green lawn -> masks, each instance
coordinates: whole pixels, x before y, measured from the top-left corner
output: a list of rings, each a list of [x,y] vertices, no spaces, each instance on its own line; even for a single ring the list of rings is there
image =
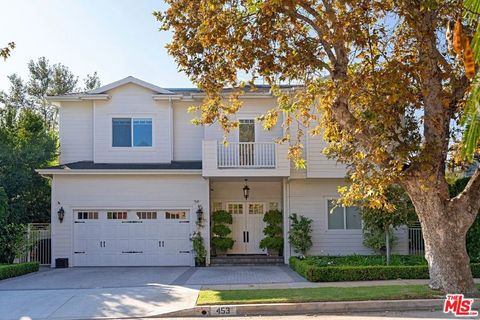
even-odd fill
[[[340,288],[335,287],[315,288],[285,289],[234,290],[206,290],[200,292],[197,302],[198,305],[219,304],[242,304],[265,303],[303,302],[338,301],[384,300],[403,299],[424,299],[441,298],[445,296],[440,292],[432,290],[425,285],[390,285],[388,286],[378,286],[362,287]]]

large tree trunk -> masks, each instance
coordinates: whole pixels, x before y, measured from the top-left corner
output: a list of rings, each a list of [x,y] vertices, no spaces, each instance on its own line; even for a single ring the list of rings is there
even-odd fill
[[[412,190],[410,185],[409,193],[419,218],[422,228],[425,245],[425,257],[428,263],[430,278],[430,287],[434,289],[438,289],[448,293],[461,293],[469,295],[477,295],[478,291],[474,283],[470,267],[470,260],[466,248],[466,234],[473,222],[468,219],[463,219],[464,215],[459,213],[468,211],[467,205],[463,208],[458,206],[453,213],[449,202],[444,200],[437,194],[431,191],[421,192],[418,189]]]

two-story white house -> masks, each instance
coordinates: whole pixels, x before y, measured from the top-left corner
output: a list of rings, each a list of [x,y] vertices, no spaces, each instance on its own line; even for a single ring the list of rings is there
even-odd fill
[[[320,137],[305,137],[307,170],[296,170],[287,159],[287,145],[274,143],[274,139],[283,135],[283,128],[279,125],[269,131],[263,130],[256,117],[275,105],[276,101],[267,88],[242,95],[243,107],[236,116],[239,121],[239,129],[230,135],[228,146],[222,143],[223,133],[218,125],[198,126],[191,124],[192,115],[186,111],[189,106],[201,103],[203,96],[198,89],[165,89],[132,77],[128,77],[87,93],[50,97],[51,101],[59,106],[60,165],[37,171],[52,180],[52,265],[57,258],[67,258],[70,266],[162,266],[195,265],[190,237],[197,228],[202,232],[208,252],[207,263],[210,263],[210,213],[223,208],[233,214],[232,235],[235,243],[228,255],[266,255],[258,245],[263,237],[263,215],[267,210],[277,208],[284,213],[284,238],[289,234],[289,214],[297,213],[313,219],[313,246],[309,254],[327,255],[368,254],[373,253],[362,245],[361,219],[356,208],[338,208],[329,214],[333,199],[338,198],[337,187],[345,183],[345,168],[321,154],[324,143]],[[408,254],[408,236],[404,230],[397,232],[396,252]],[[293,252],[286,240],[282,256],[286,263]]]

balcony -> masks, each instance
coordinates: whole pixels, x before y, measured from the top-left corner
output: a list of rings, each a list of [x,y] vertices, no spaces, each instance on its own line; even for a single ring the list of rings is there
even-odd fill
[[[290,162],[287,158],[288,145],[280,145],[273,142],[231,142],[225,146],[221,141],[213,140],[207,140],[203,142],[203,175],[212,177],[229,176],[244,177],[253,176],[281,176],[285,177],[290,175]]]
[[[219,142],[217,144],[217,162],[218,168],[224,169],[225,168],[275,168],[276,158],[275,143],[255,142],[233,142],[226,145]]]

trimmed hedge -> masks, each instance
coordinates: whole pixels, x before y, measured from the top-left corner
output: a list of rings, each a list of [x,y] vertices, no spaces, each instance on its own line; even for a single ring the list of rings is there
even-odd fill
[[[428,265],[396,266],[342,266],[322,267],[313,265],[307,261],[292,256],[289,261],[291,268],[308,280],[312,282],[356,281],[375,280],[415,279],[429,279]],[[474,278],[480,277],[480,263],[472,263],[471,267]]]
[[[0,280],[18,276],[38,271],[39,269],[39,263],[35,262],[30,262],[26,263],[13,264],[5,265],[0,265]]]

